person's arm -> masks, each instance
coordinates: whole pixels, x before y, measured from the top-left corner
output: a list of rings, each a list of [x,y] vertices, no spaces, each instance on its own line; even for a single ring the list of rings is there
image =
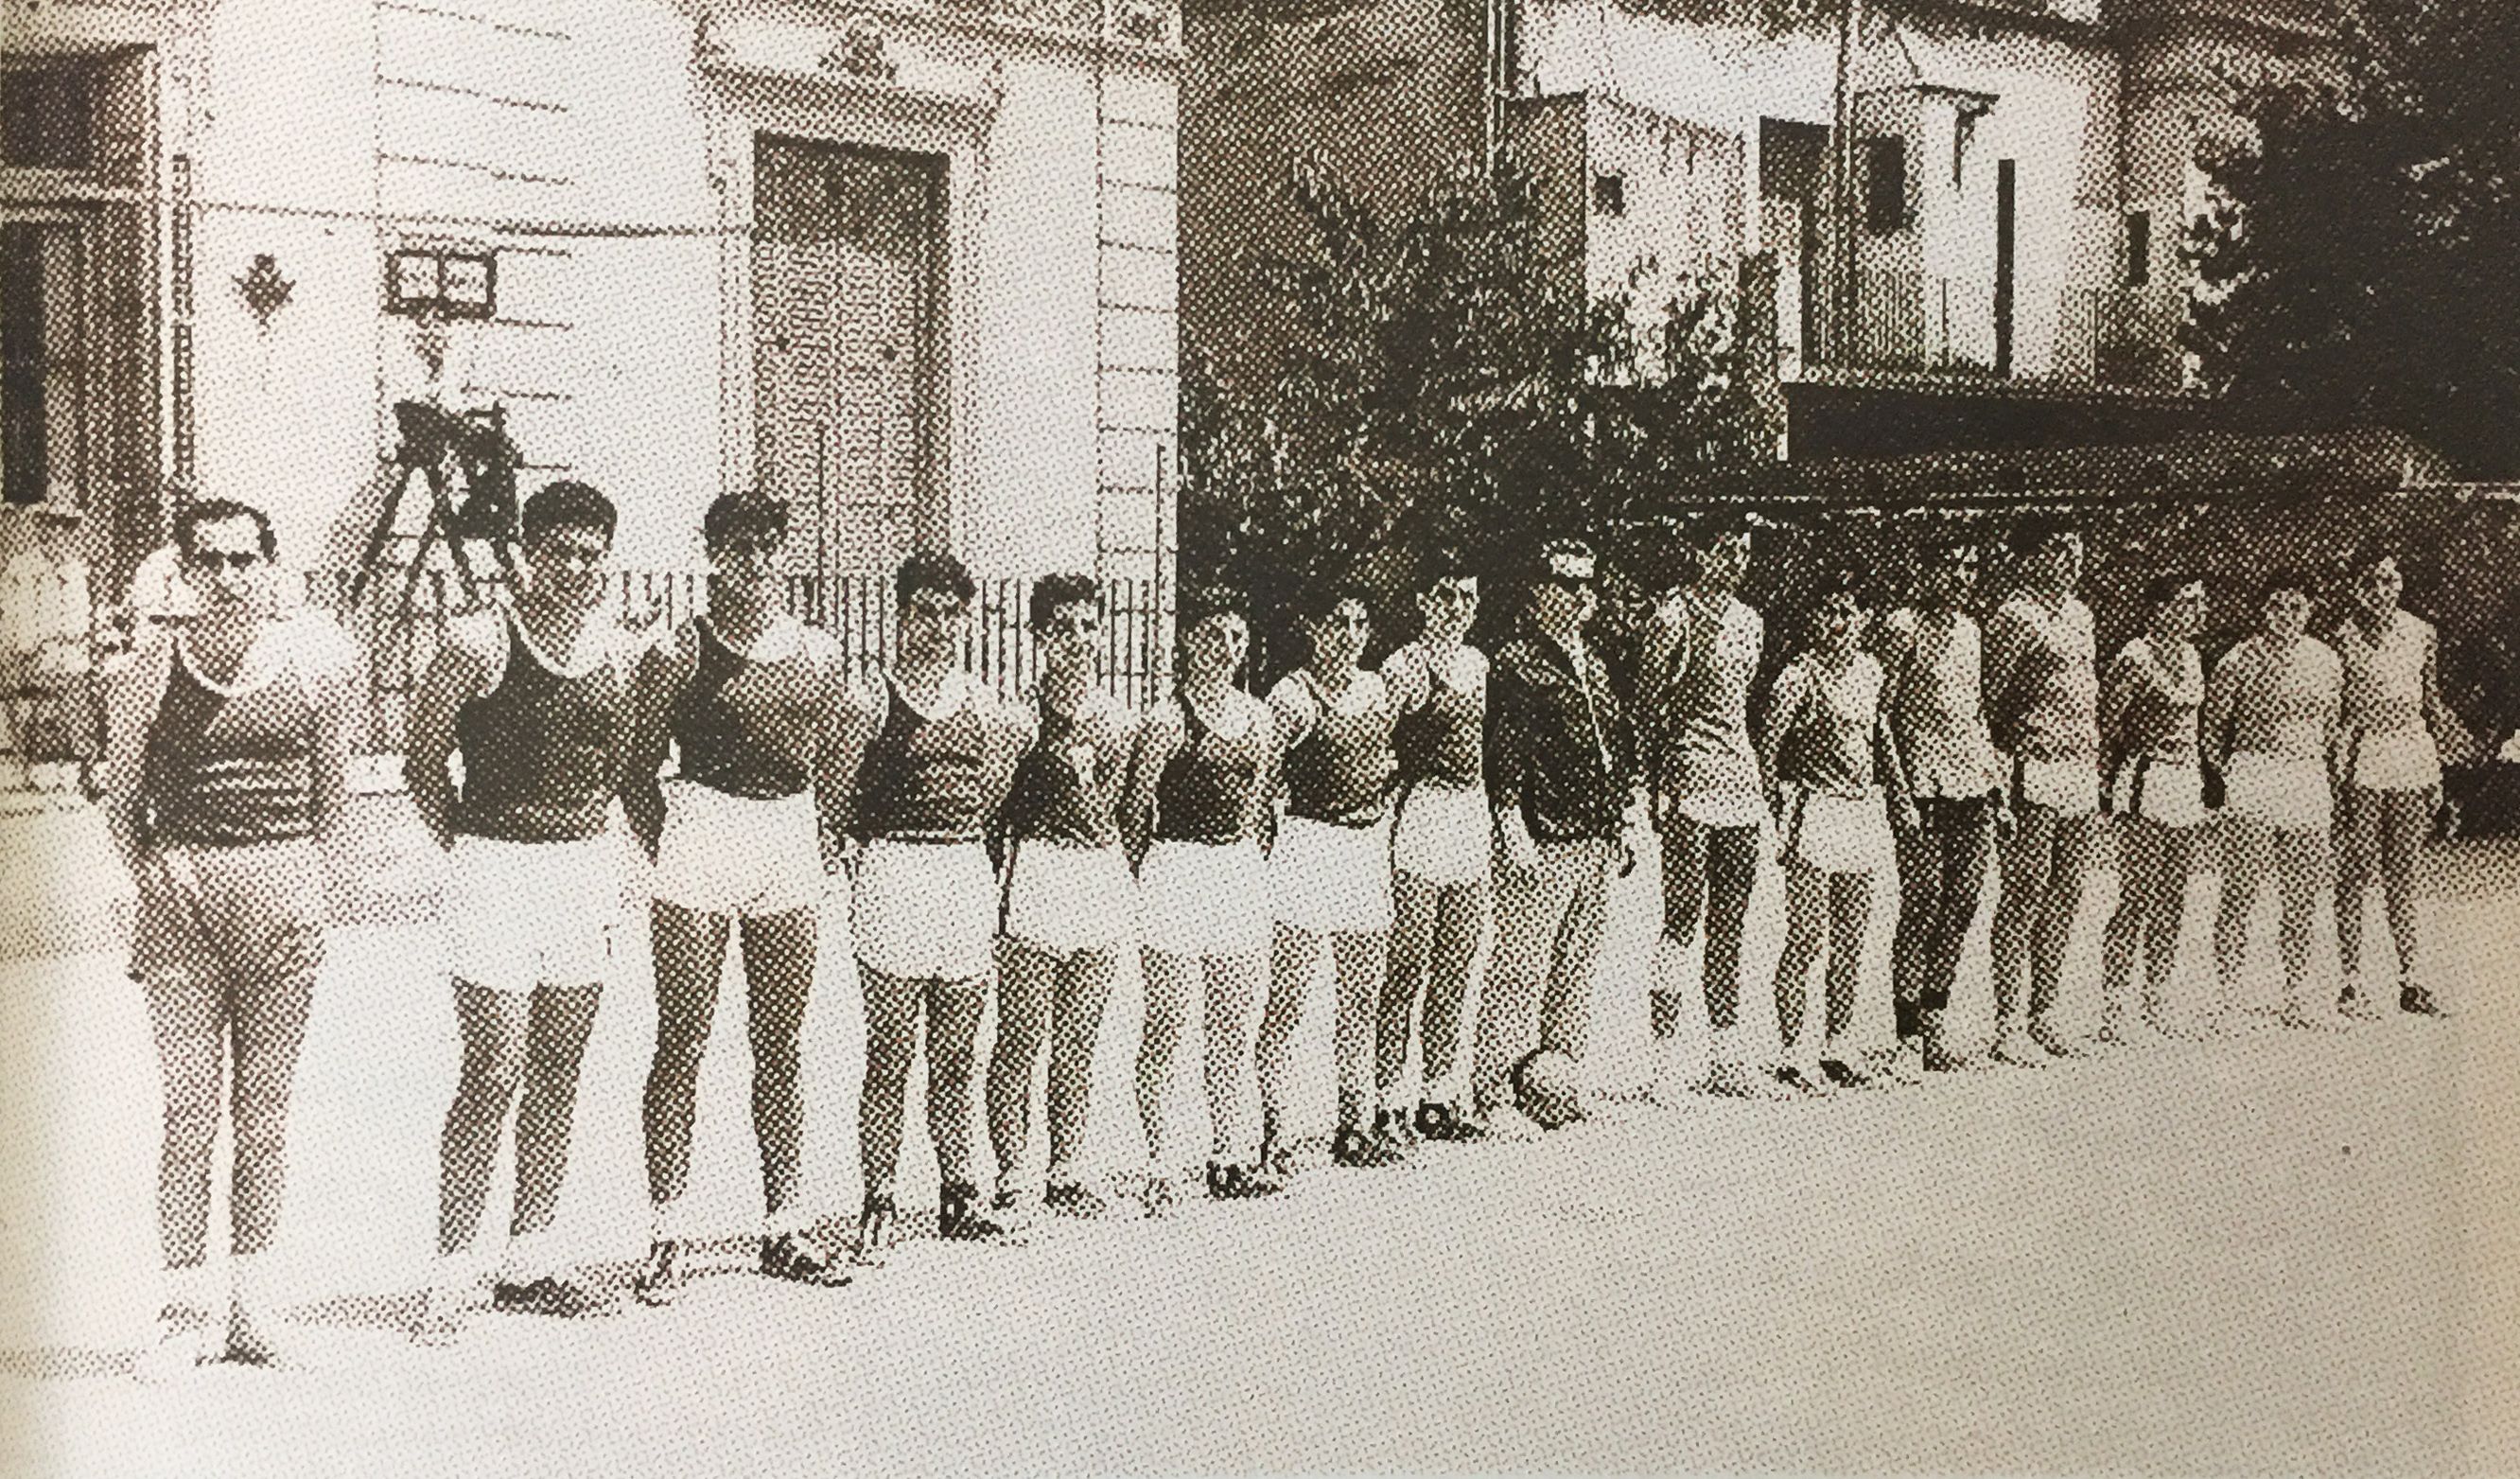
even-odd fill
[[[2036,637],[2026,622],[2008,605],[1998,610],[1985,624],[1982,640],[1982,701],[1997,747],[2008,753],[2017,747],[2017,715],[2013,713],[2011,689],[2020,668]]]
[[[817,788],[827,865],[835,858],[845,863],[853,858],[853,843],[858,830],[859,782],[866,755],[882,726],[885,699],[878,688],[833,669],[829,722],[822,746]]]
[[[1004,807],[1022,757],[1032,744],[1036,723],[1030,707],[1010,701],[999,695],[987,695],[982,718],[987,739],[982,776],[982,800],[987,831],[995,837],[1002,823]]]
[[[684,647],[685,626],[666,633],[640,653],[634,668],[622,748],[622,765],[617,784],[625,820],[635,839],[652,861],[656,857],[666,809],[659,774],[670,751],[672,712],[682,686],[691,674],[697,655]]]
[[[1876,704],[1872,729],[1872,742],[1876,766],[1894,827],[1903,832],[1912,832],[1922,823],[1908,772],[1905,756],[1890,718],[1891,711],[1885,702]],[[1881,691],[1887,693],[1886,675]]]
[[[1432,687],[1431,661],[1422,643],[1412,642],[1396,649],[1386,657],[1379,670],[1382,679],[1392,694],[1394,713],[1405,715],[1423,707],[1430,699]]]
[[[161,645],[124,657],[108,672],[105,692],[106,733],[100,774],[104,794],[103,810],[109,836],[119,858],[137,874],[148,848],[144,788],[146,745],[167,679],[171,646]]]
[[[1519,871],[1527,871],[1538,862],[1537,849],[1529,830],[1523,802],[1532,770],[1531,688],[1518,663],[1510,652],[1490,670],[1484,751],[1490,799],[1506,861]]]
[[[1811,695],[1812,679],[1807,664],[1799,659],[1788,663],[1772,683],[1767,723],[1762,726],[1756,749],[1762,791],[1773,816],[1782,812],[1781,781],[1778,770],[1783,745],[1804,718],[1804,709]]]
[[[349,772],[365,715],[358,655],[346,637],[327,620],[309,613],[296,618],[306,647],[302,654],[316,724],[310,758],[310,822],[318,842],[331,838],[345,809]]]
[[[2439,642],[2437,630],[2427,629],[2425,636],[2425,648],[2421,675],[2421,703],[2424,720],[2434,736],[2443,760],[2452,766],[2471,764],[2480,759],[2473,735],[2447,703],[2441,691],[2439,680]]]
[[[456,749],[456,722],[463,706],[488,691],[493,673],[507,662],[505,626],[493,628],[485,622],[467,620],[451,626],[413,694],[407,719],[404,773],[407,790],[428,833],[441,849],[452,850],[456,790],[448,766]]]
[[[1651,816],[1660,825],[1666,801],[1661,789],[1670,707],[1667,690],[1672,676],[1688,656],[1685,649],[1688,636],[1685,615],[1673,597],[1660,602],[1646,623],[1640,646],[1640,665],[1637,675],[1634,731],[1638,759],[1648,791]]]
[[[2207,764],[2218,771],[2228,771],[2230,757],[2234,712],[2240,686],[2244,682],[2250,643],[2245,639],[2223,656],[2216,665],[2208,682],[2200,722],[2200,754]]]
[[[1155,820],[1158,783],[1166,765],[1178,752],[1185,738],[1184,728],[1168,702],[1159,701],[1139,722],[1116,810],[1123,845],[1134,868],[1142,863],[1150,847]]]

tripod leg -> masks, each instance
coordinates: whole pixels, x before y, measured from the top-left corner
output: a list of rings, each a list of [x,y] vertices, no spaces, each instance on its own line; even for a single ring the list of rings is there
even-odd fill
[[[442,466],[427,470],[432,497],[432,519],[442,530],[469,606],[479,604],[479,595],[463,534],[453,509],[447,475]]]
[[[363,593],[387,542],[392,534],[399,506],[412,475],[419,470],[402,464],[395,464],[400,480],[387,495],[368,537],[358,570],[354,573],[348,594],[347,605],[354,608]]]

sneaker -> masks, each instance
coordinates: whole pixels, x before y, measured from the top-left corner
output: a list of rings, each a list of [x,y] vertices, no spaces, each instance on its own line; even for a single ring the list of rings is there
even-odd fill
[[[1484,1138],[1508,1143],[1529,1143],[1539,1141],[1547,1132],[1508,1101],[1502,1100],[1477,1112],[1477,1121]]]
[[[1786,1087],[1770,1075],[1752,1073],[1746,1064],[1736,1060],[1716,1060],[1709,1063],[1704,1077],[1698,1082],[1698,1091],[1709,1096],[1773,1101],[1793,1096]]]
[[[1415,1128],[1419,1140],[1435,1142],[1468,1142],[1487,1138],[1487,1131],[1474,1120],[1461,1114],[1452,1103],[1438,1101],[1420,1103],[1416,1113]]]
[[[1061,1179],[1049,1182],[1044,1198],[1044,1205],[1050,1211],[1068,1218],[1088,1220],[1102,1217],[1108,1209],[1104,1199],[1081,1183],[1073,1180]]]
[[[1405,1158],[1415,1153],[1420,1143],[1408,1111],[1397,1109],[1383,1109],[1376,1112],[1372,1134]]]
[[[2066,1036],[2045,1020],[2037,1020],[2028,1027],[2028,1035],[2040,1049],[2056,1059],[2078,1059],[2092,1056],[2091,1050],[2077,1040]]]
[[[1824,1096],[1830,1091],[1824,1085],[1806,1074],[1800,1065],[1785,1062],[1771,1070],[1774,1081],[1798,1096],[1814,1097]]]
[[[2447,1019],[2450,1015],[2426,988],[2410,985],[2402,986],[2400,994],[2400,1009],[2402,1013],[2440,1020]]]
[[[409,1332],[412,1342],[421,1346],[441,1347],[452,1344],[461,1334],[470,1290],[457,1284],[432,1282],[425,1292],[422,1311]]]
[[[2090,1041],[2092,1046],[2104,1050],[2113,1051],[2131,1049],[2144,1045],[2138,1032],[2123,1016],[2113,1015],[2105,1017]]]
[[[1876,1075],[1859,1054],[1843,1054],[1824,1058],[1819,1064],[1820,1072],[1829,1085],[1841,1088],[1862,1088],[1870,1086],[1876,1082]]]
[[[145,1384],[162,1384],[190,1374],[211,1355],[206,1348],[208,1320],[206,1313],[196,1308],[170,1305],[162,1309],[158,1317],[154,1344],[137,1355],[132,1368],[134,1377]]]
[[[659,1308],[673,1304],[682,1294],[684,1279],[681,1243],[673,1238],[652,1241],[646,1260],[634,1274],[631,1287],[634,1298],[645,1307]]]
[[[1880,1076],[1887,1083],[1900,1086],[1914,1086],[1922,1085],[1927,1079],[1922,1039],[1917,1038],[1902,1039]]]
[[[1145,1216],[1152,1221],[1170,1217],[1178,1208],[1178,1198],[1174,1184],[1170,1177],[1152,1176],[1148,1179],[1142,1195]]]
[[[898,1220],[894,1199],[889,1193],[869,1193],[864,1201],[853,1257],[860,1265],[871,1266],[880,1265],[896,1240]]]
[[[758,1268],[765,1276],[820,1287],[836,1287],[850,1284],[852,1276],[840,1269],[839,1261],[804,1232],[792,1231],[764,1237],[760,1240]]]
[[[523,1284],[502,1279],[493,1285],[491,1306],[502,1313],[533,1315],[567,1319],[608,1317],[617,1313],[618,1307],[613,1301],[582,1285],[554,1275],[545,1275]]]
[[[265,1314],[260,1314],[240,1303],[232,1308],[222,1356],[226,1362],[271,1369],[285,1369],[293,1365],[288,1347],[275,1338],[275,1321]]]
[[[2386,1015],[2375,1001],[2365,993],[2354,985],[2349,984],[2341,991],[2338,998],[2337,1009],[2345,1017],[2361,1021],[2380,1021]]]
[[[1334,1164],[1356,1169],[1382,1169],[1405,1164],[1406,1155],[1388,1140],[1354,1126],[1341,1127],[1333,1136],[1330,1154]]]
[[[1993,1066],[1991,1058],[1977,1057],[1958,1051],[1939,1035],[1929,1035],[1923,1040],[1919,1056],[1921,1069],[1929,1076],[1978,1072]]]
[[[1995,1062],[2012,1067],[2039,1068],[2048,1066],[2053,1060],[2034,1034],[2006,1026],[1999,1029],[1989,1056]]]
[[[1206,1171],[1206,1193],[1212,1200],[1232,1200],[1252,1199],[1278,1194],[1283,1190],[1283,1186],[1239,1164],[1209,1162]]]
[[[976,1206],[978,1195],[977,1188],[966,1183],[945,1183],[941,1190],[937,1233],[944,1239],[958,1241],[984,1241],[999,1238],[1008,1231],[1006,1226],[981,1213]]]
[[[2295,1003],[2286,1006],[2277,1017],[2278,1024],[2286,1029],[2320,1032],[2336,1032],[2346,1030],[2347,1025],[2332,1014],[2318,1012],[2304,1005]]]

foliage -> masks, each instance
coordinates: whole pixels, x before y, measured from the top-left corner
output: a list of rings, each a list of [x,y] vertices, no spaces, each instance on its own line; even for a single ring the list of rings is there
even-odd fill
[[[1303,230],[1301,250],[1258,264],[1286,322],[1285,350],[1256,385],[1227,385],[1194,355],[1184,370],[1184,560],[1192,578],[1224,578],[1250,589],[1260,610],[1281,610],[1307,579],[1356,574],[1395,594],[1417,550],[1437,542],[1459,546],[1483,568],[1502,573],[1539,538],[1646,520],[1751,456],[1757,420],[1728,374],[1729,311],[1717,284],[1702,284],[1639,328],[1624,302],[1591,300],[1574,266],[1545,258],[1529,181],[1468,174],[1441,182],[1397,220],[1385,220],[1319,169],[1303,168],[1287,187]]]
[[[2227,203],[2197,224],[2192,243],[2207,291],[2197,309],[2192,342],[2236,410],[2269,424],[2325,426],[2379,422],[2423,438],[2481,477],[2520,477],[2520,280],[2509,255],[2520,235],[2520,6],[2457,0],[2356,0],[2344,9],[2344,44],[2333,75],[2276,81],[2246,94],[2241,107],[2259,141],[2210,162]]]

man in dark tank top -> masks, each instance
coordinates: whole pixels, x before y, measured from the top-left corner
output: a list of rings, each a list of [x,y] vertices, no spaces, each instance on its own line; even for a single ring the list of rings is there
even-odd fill
[[[519,586],[513,605],[475,613],[454,625],[414,694],[408,727],[406,780],[426,826],[450,856],[444,904],[464,1056],[443,1134],[437,1263],[415,1339],[443,1342],[458,1333],[475,1280],[469,1259],[511,1103],[516,1103],[517,1185],[506,1253],[493,1282],[492,1304],[500,1310],[574,1318],[611,1312],[613,1302],[564,1275],[549,1241],[569,1151],[579,1066],[609,961],[609,930],[619,912],[622,857],[608,825],[619,776],[633,643],[603,608],[616,517],[611,501],[587,485],[560,481],[536,492],[522,507]],[[449,763],[461,759],[463,782],[457,786]]]
[[[338,630],[314,616],[271,617],[276,541],[265,514],[230,500],[202,500],[178,515],[173,536],[197,617],[181,632],[159,638],[109,674],[104,776],[106,824],[137,886],[130,973],[145,991],[163,1079],[164,1118],[157,1201],[166,1289],[155,1347],[142,1356],[143,1378],[169,1377],[206,1359],[274,1365],[283,1360],[266,1256],[277,1230],[287,1173],[287,1133],[294,1075],[325,945],[326,865],[321,846],[339,818],[358,708],[355,653]],[[208,1247],[213,1152],[221,1112],[223,1073],[232,1086],[227,1311],[218,1313]]]
[[[1069,1217],[1099,1217],[1106,1205],[1079,1177],[1095,1050],[1120,949],[1133,934],[1134,884],[1120,839],[1116,810],[1136,729],[1136,716],[1097,684],[1102,624],[1100,586],[1091,576],[1053,574],[1033,583],[1028,623],[1042,666],[1034,702],[1034,740],[1018,763],[998,826],[1004,864],[999,926],[999,1009],[987,1084],[987,1118],[1001,1177],[993,1210],[1012,1214],[1030,1198],[1019,1182],[1030,1137],[1032,1081],[1047,1039],[1049,1157],[1040,1201],[1051,1210]]]
[[[865,1199],[858,1238],[860,1260],[877,1261],[896,1234],[896,1179],[908,1074],[925,1020],[928,1122],[940,1168],[940,1235],[957,1240],[986,1239],[1006,1230],[985,1215],[974,1169],[970,1126],[976,1042],[992,962],[1000,897],[984,842],[1030,738],[1024,716],[983,687],[962,667],[962,635],[977,586],[960,560],[943,551],[922,551],[905,560],[894,577],[899,627],[892,669],[848,695],[834,750],[831,785],[844,807],[840,827],[860,843],[853,868],[851,930],[865,999],[867,1043],[859,1131]]]
[[[839,709],[840,656],[831,639],[784,611],[788,504],[752,494],[725,494],[704,512],[701,542],[712,568],[707,614],[691,616],[642,655],[634,682],[621,805],[631,830],[652,861],[651,922],[657,1027],[641,1107],[652,1225],[649,1254],[632,1286],[643,1304],[667,1305],[681,1292],[691,1229],[685,1212],[698,1074],[707,1046],[731,935],[742,951],[752,1071],[751,1110],[766,1212],[758,1233],[757,1268],[768,1276],[826,1286],[849,1281],[813,1235],[800,1193],[803,1129],[802,1030],[818,960],[819,903],[838,849],[821,822],[839,809],[829,782]],[[677,773],[660,777],[670,754]]]

